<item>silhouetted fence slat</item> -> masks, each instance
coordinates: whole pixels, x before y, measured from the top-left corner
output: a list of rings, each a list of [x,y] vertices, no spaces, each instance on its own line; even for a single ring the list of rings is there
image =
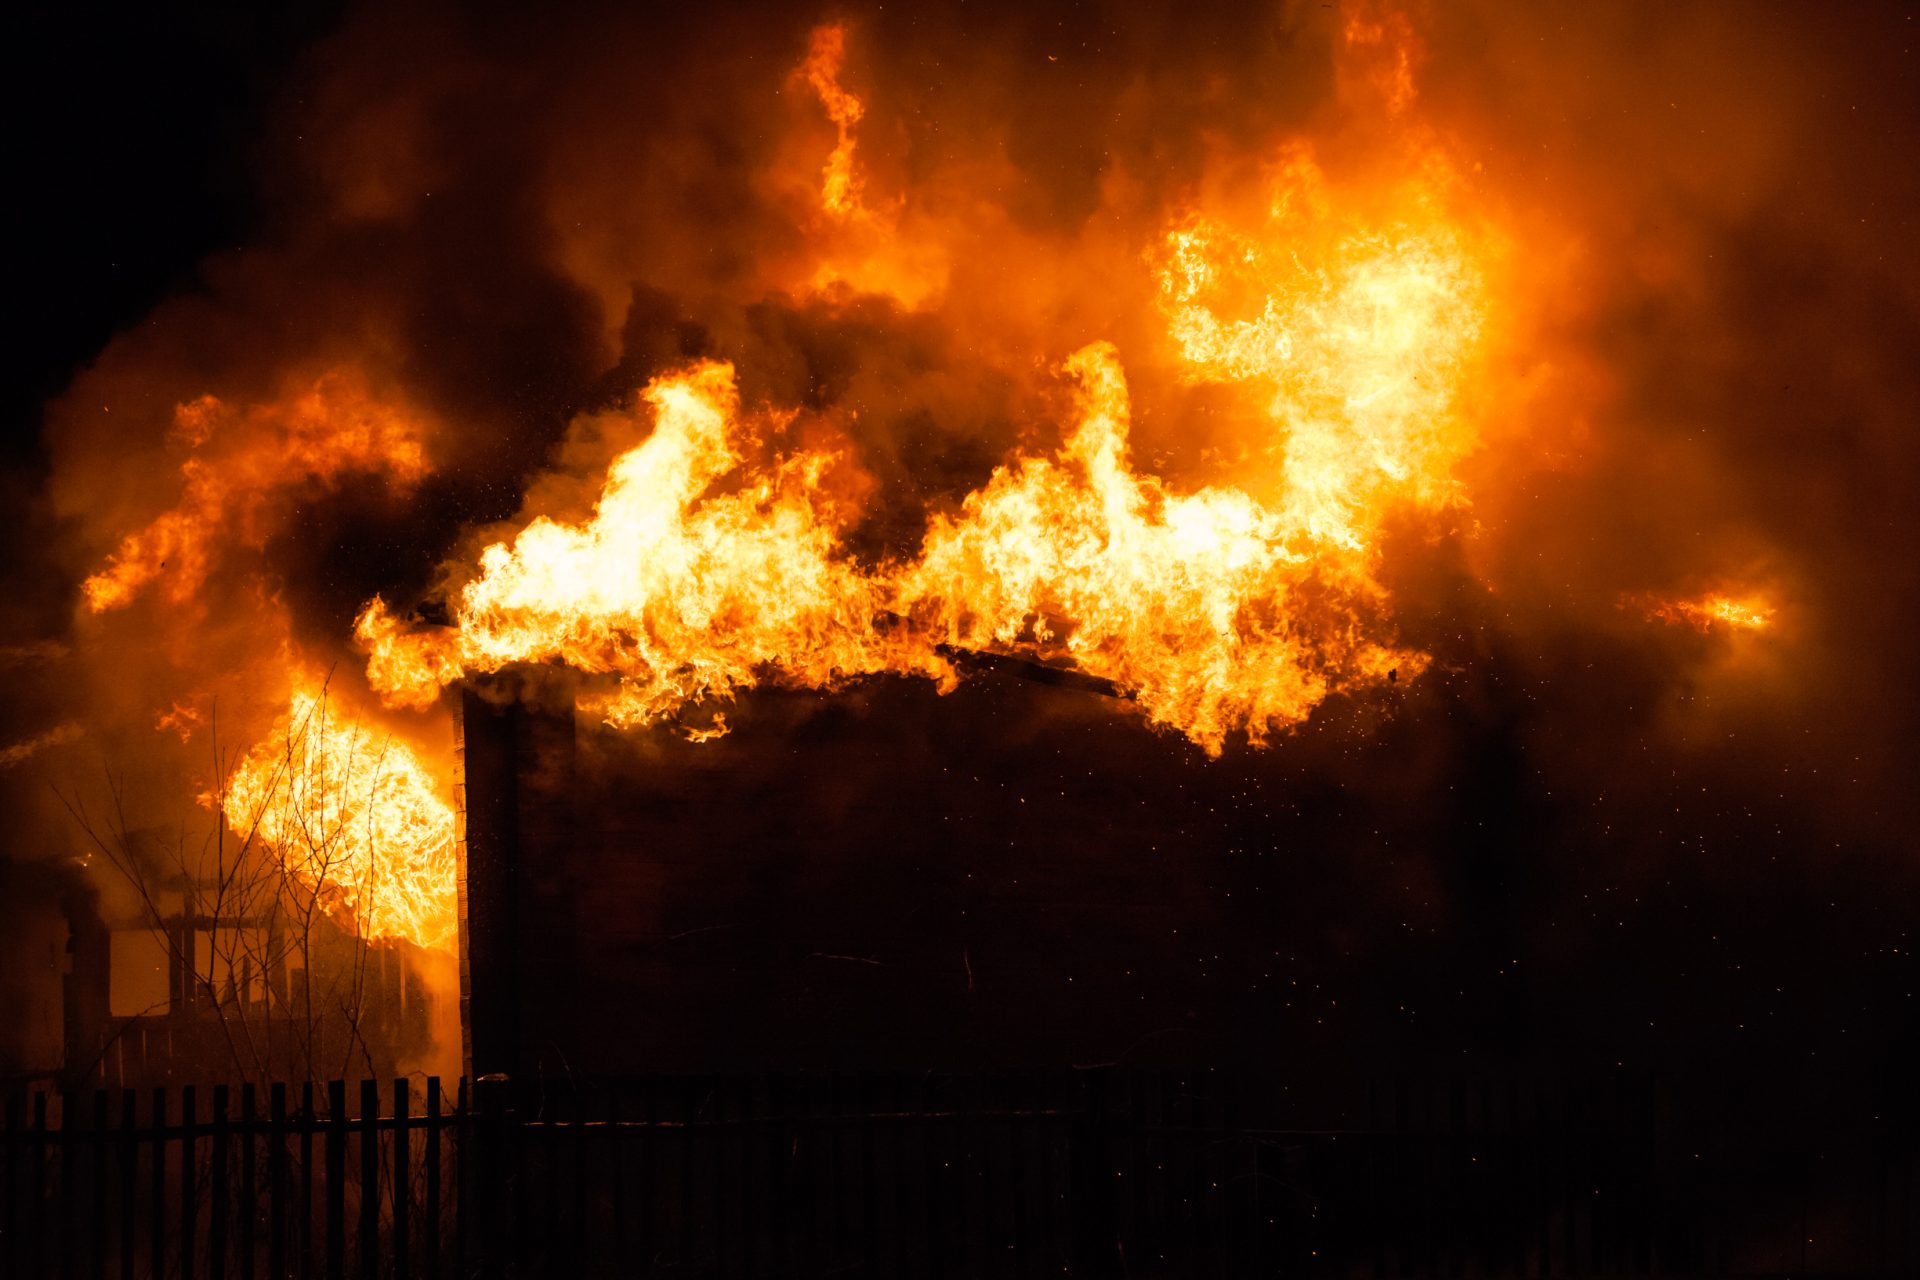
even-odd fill
[[[567,1082],[461,1081],[453,1103],[431,1077],[420,1109],[410,1080],[360,1082],[357,1108],[344,1081],[302,1086],[294,1109],[285,1083],[258,1087],[213,1085],[204,1115],[197,1089],[154,1090],[144,1118],[135,1092],[7,1097],[0,1155],[0,1276],[284,1276],[653,1275],[1466,1274],[1486,1276],[1699,1273],[1727,1257],[1725,1207],[1705,1200],[1684,1220],[1654,1198],[1660,1148],[1653,1088],[1632,1080],[1585,1088],[1390,1081],[1357,1098],[1345,1127],[1289,1128],[1270,1095],[1201,1072],[1093,1071],[962,1077],[853,1075]],[[1916,1154],[1902,1146],[1860,1174],[1874,1225],[1865,1273],[1915,1252]]]

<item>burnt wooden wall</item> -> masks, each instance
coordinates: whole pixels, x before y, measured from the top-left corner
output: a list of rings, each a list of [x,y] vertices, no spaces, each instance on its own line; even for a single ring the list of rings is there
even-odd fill
[[[950,1068],[1272,1058],[1318,1021],[1290,948],[1327,950],[1319,905],[1267,882],[1299,825],[1302,789],[1275,770],[1280,754],[1241,752],[1214,763],[1179,738],[1149,730],[1126,703],[988,672],[942,697],[924,682],[875,681],[835,695],[758,692],[725,709],[732,733],[698,744],[667,728],[622,733],[490,688],[465,693],[467,959],[472,1071],[517,1074],[938,1066]],[[1336,896],[1345,882],[1322,866],[1303,875]]]

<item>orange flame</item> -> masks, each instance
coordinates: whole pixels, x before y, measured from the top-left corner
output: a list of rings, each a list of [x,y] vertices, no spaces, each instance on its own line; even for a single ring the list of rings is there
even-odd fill
[[[1477,271],[1457,232],[1422,205],[1423,189],[1413,190],[1410,216],[1386,228],[1332,227],[1321,174],[1309,155],[1298,149],[1288,158],[1264,236],[1239,233],[1195,213],[1166,235],[1159,274],[1161,302],[1192,379],[1247,383],[1272,390],[1267,408],[1286,485],[1285,516],[1293,530],[1353,550],[1364,550],[1393,497],[1435,502],[1456,498],[1449,468],[1476,444],[1473,429],[1454,411],[1457,392],[1476,343],[1486,305]],[[1222,319],[1215,299],[1250,299],[1258,314]]]
[[[883,672],[955,680],[943,646],[1022,651],[1108,679],[1149,716],[1217,754],[1235,733],[1257,743],[1308,715],[1330,692],[1422,669],[1424,657],[1393,645],[1377,574],[1381,528],[1396,507],[1460,502],[1451,469],[1478,441],[1457,403],[1478,347],[1487,302],[1478,253],[1442,209],[1452,170],[1437,147],[1418,146],[1413,180],[1362,215],[1339,208],[1311,151],[1298,143],[1282,151],[1266,222],[1245,228],[1198,209],[1175,221],[1151,256],[1158,304],[1186,380],[1235,386],[1265,427],[1247,449],[1253,483],[1180,492],[1132,467],[1129,394],[1116,347],[1095,341],[1064,362],[1077,393],[1071,423],[1056,453],[1012,458],[952,513],[934,515],[918,553],[880,564],[858,564],[842,544],[848,517],[822,483],[841,457],[815,448],[778,454],[776,439],[793,414],[742,412],[730,365],[703,362],[653,381],[641,398],[655,420],[652,437],[614,462],[592,517],[574,525],[541,518],[485,551],[458,594],[448,631],[407,629],[375,598],[355,625],[374,689],[395,706],[427,707],[459,676],[523,662],[556,662],[612,682],[588,704],[615,725],[651,724],[765,681],[818,689]],[[896,296],[905,237],[863,204],[852,133],[866,106],[841,85],[846,31],[820,26],[800,69],[838,130],[821,189],[821,207],[839,221],[814,286],[843,281]],[[1380,52],[1407,94],[1387,93],[1390,115],[1408,102],[1417,47],[1404,21],[1368,20],[1346,30],[1349,48]],[[704,739],[725,731],[724,718],[685,733]]]
[[[840,218],[858,217],[866,213],[861,201],[862,183],[854,163],[856,147],[854,127],[864,116],[864,106],[860,99],[840,86],[840,75],[845,55],[845,28],[831,23],[813,30],[808,54],[799,71],[816,93],[837,130],[837,141],[822,175],[821,201],[823,209]]]
[[[834,456],[808,450],[765,467],[749,464],[741,452],[778,422],[743,420],[730,364],[705,362],[651,384],[642,395],[656,416],[653,435],[614,462],[592,519],[573,527],[537,518],[512,541],[489,547],[460,597],[455,637],[403,634],[377,598],[361,616],[356,632],[372,654],[368,677],[376,690],[398,705],[424,705],[463,671],[490,671],[515,662],[555,662],[617,679],[616,690],[592,703],[614,725],[660,721],[685,705],[758,683],[764,671],[802,687],[829,688],[851,677],[891,670],[938,671],[935,658],[906,651],[874,626],[886,602],[881,584],[837,554],[840,519],[822,484]]]
[[[804,451],[764,468],[744,461],[743,443],[765,443],[742,416],[730,366],[710,361],[652,383],[642,397],[655,413],[654,435],[615,462],[592,518],[573,527],[542,518],[483,553],[477,574],[460,593],[453,631],[406,632],[376,598],[357,623],[373,687],[394,705],[425,706],[465,671],[492,671],[514,662],[557,662],[618,681],[590,705],[615,726],[647,724],[766,679],[818,689],[882,671],[954,679],[938,645],[1025,649],[1074,664],[1134,694],[1149,716],[1217,753],[1235,730],[1255,741],[1302,718],[1335,687],[1423,666],[1423,658],[1368,638],[1380,605],[1353,539],[1322,538],[1289,507],[1267,508],[1238,490],[1217,488],[1180,496],[1129,469],[1127,391],[1115,349],[1096,343],[1066,362],[1079,387],[1078,423],[1056,459],[1023,458],[1003,468],[952,517],[935,519],[916,561],[864,569],[842,554],[839,518],[820,485],[832,455]]]
[[[1776,610],[1768,599],[1760,594],[1733,595],[1715,592],[1697,598],[1655,601],[1646,609],[1649,619],[1689,626],[1705,633],[1722,628],[1737,631],[1761,631],[1774,624]]]
[[[985,489],[969,497],[959,519],[935,521],[920,562],[903,576],[904,607],[947,642],[975,648],[1027,648],[1062,657],[1134,694],[1152,720],[1178,729],[1215,755],[1235,729],[1261,743],[1271,731],[1300,721],[1343,679],[1421,667],[1420,656],[1381,647],[1358,634],[1366,602],[1342,597],[1319,581],[1319,561],[1291,540],[1287,518],[1233,489],[1214,488],[1174,496],[1156,479],[1133,474],[1127,460],[1128,398],[1116,350],[1101,342],[1076,353],[1065,366],[1079,384],[1079,422],[1056,459],[1025,458],[997,472]]]
[[[290,875],[316,892],[322,907],[354,921],[367,939],[402,939],[426,948],[451,949],[457,937],[456,817],[436,781],[408,746],[359,722],[337,716],[324,689],[302,685],[270,737],[247,754],[229,779],[219,803],[230,828],[252,835],[272,849]]]
[[[807,220],[816,256],[804,278],[792,282],[808,292],[831,294],[841,290],[885,295],[912,309],[938,293],[946,281],[948,248],[936,230],[913,220],[903,195],[869,204],[866,179],[856,161],[855,126],[866,116],[866,103],[842,85],[848,31],[840,24],[826,24],[812,30],[807,55],[792,76],[812,89],[836,130],[836,142],[821,173],[817,205],[824,218]]]
[[[1337,63],[1342,79],[1356,82],[1377,99],[1389,116],[1398,116],[1410,107],[1418,94],[1415,70],[1425,51],[1405,12],[1363,2],[1350,10],[1342,29],[1345,56]]]
[[[175,604],[196,596],[227,542],[258,548],[267,535],[263,516],[274,490],[298,483],[329,485],[348,473],[386,473],[405,485],[421,479],[428,469],[417,423],[375,399],[355,376],[336,370],[287,401],[237,410],[209,395],[176,408],[175,437],[191,451],[180,467],[183,484],[179,501],[143,529],[126,537],[105,567],[85,580],[82,590],[90,609],[96,613],[125,607],[165,574],[164,596]],[[231,447],[220,449],[225,437],[234,437]]]

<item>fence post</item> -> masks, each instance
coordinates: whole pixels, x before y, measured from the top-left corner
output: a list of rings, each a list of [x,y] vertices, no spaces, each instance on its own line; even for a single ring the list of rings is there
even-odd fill
[[[313,1272],[313,1232],[314,1228],[313,1181],[315,1167],[313,1149],[317,1112],[315,1108],[313,1082],[307,1081],[301,1084],[301,1123],[299,1127],[300,1161],[299,1220],[300,1280],[311,1280]]]
[[[168,1107],[166,1088],[157,1086],[153,1089],[150,1119],[153,1140],[149,1168],[150,1189],[149,1210],[150,1241],[148,1275],[166,1275],[166,1185],[165,1162],[167,1143],[165,1132]]]
[[[359,1247],[362,1273],[366,1280],[379,1280],[380,1149],[379,1128],[379,1094],[377,1080],[367,1079],[360,1083],[360,1154],[361,1158]]]
[[[47,1273],[45,1250],[47,1119],[47,1095],[37,1091],[32,1095],[33,1111],[32,1143],[30,1149],[30,1166],[31,1188],[27,1222],[31,1245],[29,1253],[32,1275],[43,1275]]]
[[[134,1280],[136,1273],[136,1188],[138,1151],[137,1138],[137,1095],[133,1089],[123,1089],[121,1099],[121,1120],[118,1147],[121,1228],[119,1232],[120,1269],[122,1280]]]
[[[255,1273],[255,1247],[258,1210],[257,1153],[257,1095],[255,1083],[247,1082],[242,1087],[239,1132],[242,1145],[241,1174],[242,1191],[240,1221],[240,1274],[243,1280],[253,1280]]]
[[[425,1207],[427,1215],[426,1232],[426,1274],[436,1280],[440,1275],[441,1241],[443,1218],[441,1203],[441,1083],[438,1076],[429,1076],[427,1082],[427,1118],[425,1148],[426,1172]]]
[[[453,1222],[454,1274],[464,1277],[470,1274],[468,1266],[471,1210],[476,1202],[474,1198],[473,1163],[468,1154],[468,1146],[474,1135],[473,1105],[469,1078],[462,1076],[458,1081],[455,1105],[456,1126],[453,1153],[453,1180],[455,1195]]]
[[[1070,1162],[1073,1210],[1071,1224],[1077,1275],[1108,1275],[1118,1266],[1112,1205],[1112,1169],[1104,1133],[1109,1076],[1105,1069],[1097,1068],[1079,1072],[1077,1104],[1070,1135]]]
[[[20,1206],[16,1175],[18,1145],[22,1119],[21,1095],[10,1091],[5,1100],[4,1131],[0,1133],[0,1261],[5,1264],[9,1275],[18,1273],[22,1263],[19,1245]]]
[[[393,1277],[397,1280],[405,1280],[409,1273],[408,1215],[410,1194],[410,1082],[404,1076],[393,1081],[393,1123],[391,1188]]]
[[[226,1223],[229,1194],[227,1162],[229,1142],[228,1121],[229,1087],[223,1084],[214,1086],[211,1143],[211,1170],[209,1252],[210,1274],[216,1280],[223,1280],[226,1260]]]
[[[181,1190],[179,1259],[182,1277],[196,1275],[195,1265],[198,1207],[197,1160],[197,1103],[195,1086],[187,1085],[181,1089]]]
[[[475,1178],[476,1184],[478,1275],[489,1280],[505,1275],[506,1231],[505,1185],[508,1175],[509,1110],[506,1104],[510,1082],[507,1076],[495,1074],[481,1077],[474,1082],[473,1095],[477,1106]]]
[[[93,1093],[92,1140],[91,1158],[89,1162],[91,1213],[89,1241],[90,1274],[97,1280],[104,1280],[108,1237],[107,1216],[107,1182],[109,1099],[105,1090],[97,1089]]]
[[[345,1081],[335,1080],[327,1083],[329,1112],[325,1146],[326,1214],[326,1241],[327,1275],[330,1280],[345,1280],[345,1158],[347,1114]]]
[[[273,1082],[270,1087],[269,1101],[268,1196],[269,1274],[276,1280],[286,1280],[288,1273],[286,1252],[287,1134],[286,1085],[282,1082]]]
[[[75,1192],[79,1166],[76,1144],[80,1108],[76,1104],[79,1093],[68,1084],[61,1089],[58,1125],[53,1129],[52,1148],[56,1153],[58,1173],[53,1207],[44,1211],[52,1223],[55,1237],[54,1261],[61,1277],[74,1276],[74,1253],[79,1233]]]

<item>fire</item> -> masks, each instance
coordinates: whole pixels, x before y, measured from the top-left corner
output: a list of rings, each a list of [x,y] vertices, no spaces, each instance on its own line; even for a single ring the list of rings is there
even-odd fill
[[[818,690],[886,671],[953,681],[940,645],[1024,651],[1077,666],[1133,694],[1148,716],[1217,753],[1236,730],[1255,742],[1303,718],[1335,687],[1421,668],[1424,659],[1376,640],[1382,603],[1343,545],[1323,548],[1290,516],[1229,487],[1179,494],[1131,469],[1127,450],[1128,396],[1116,349],[1103,342],[1076,353],[1064,366],[1078,386],[1076,424],[1056,457],[1024,457],[1004,467],[953,516],[935,519],[918,558],[866,569],[842,551],[840,518],[821,487],[832,456],[805,450],[766,466],[747,463],[740,449],[766,442],[741,413],[731,367],[710,361],[654,382],[642,396],[656,417],[652,437],[614,462],[592,518],[574,526],[542,518],[482,554],[476,576],[460,591],[452,630],[407,631],[376,598],[357,625],[373,687],[394,705],[424,707],[461,673],[552,661],[617,682],[590,705],[616,727],[653,723],[767,680]],[[689,734],[705,740],[725,730],[719,720]]]
[[[1343,680],[1423,665],[1418,655],[1394,651],[1363,638],[1361,620],[1371,604],[1323,580],[1320,560],[1294,538],[1289,518],[1232,489],[1212,488],[1177,496],[1156,479],[1133,473],[1127,455],[1128,393],[1116,350],[1101,342],[1074,354],[1065,367],[1078,384],[1078,423],[1055,459],[1025,458],[997,472],[986,488],[968,498],[959,518],[935,521],[921,559],[901,580],[903,607],[946,642],[973,648],[1022,648],[1061,658],[1134,694],[1152,720],[1179,730],[1216,756],[1236,729],[1258,744],[1273,730],[1298,722]]]
[[[814,29],[808,54],[799,72],[816,94],[837,131],[837,141],[822,175],[821,204],[827,212],[842,219],[866,215],[862,200],[862,182],[854,164],[856,145],[854,129],[865,113],[862,101],[839,84],[845,54],[846,29],[834,23]]]
[[[1424,51],[1405,12],[1365,3],[1352,7],[1341,30],[1346,55],[1337,66],[1343,79],[1356,82],[1381,103],[1388,116],[1398,116],[1410,107],[1418,94],[1415,71]]]
[[[377,597],[355,625],[373,687],[392,705],[423,709],[463,673],[555,662],[609,682],[586,702],[616,727],[668,721],[763,682],[821,690],[884,672],[954,681],[948,648],[1015,651],[1097,675],[1131,697],[1146,716],[1217,754],[1236,733],[1257,744],[1307,716],[1330,692],[1421,670],[1426,659],[1393,644],[1385,593],[1375,582],[1381,525],[1397,507],[1459,502],[1451,468],[1477,444],[1456,402],[1475,355],[1487,300],[1475,251],[1442,211],[1450,169],[1429,149],[1403,192],[1347,210],[1305,145],[1283,150],[1265,222],[1245,229],[1198,208],[1174,220],[1152,254],[1157,304],[1186,380],[1235,386],[1266,426],[1248,452],[1254,483],[1180,491],[1134,467],[1129,448],[1131,404],[1118,348],[1097,340],[1064,360],[1073,406],[1057,450],[1013,457],[953,509],[931,515],[922,546],[878,563],[859,562],[844,545],[852,514],[826,478],[858,463],[842,449],[783,448],[795,413],[742,407],[731,365],[702,361],[654,380],[640,396],[653,434],[613,463],[591,518],[571,524],[538,517],[466,570],[446,631],[406,628]],[[852,130],[867,108],[841,85],[845,29],[819,27],[800,70],[838,129],[821,188],[821,206],[848,236],[878,237],[867,266],[899,260],[892,223],[863,204]],[[726,723],[710,710],[689,737],[718,737]],[[830,251],[819,278],[854,284]],[[1399,30],[1362,39],[1401,47]]]
[[[259,548],[267,535],[266,509],[275,491],[295,484],[331,485],[352,473],[385,474],[404,485],[420,480],[428,469],[418,423],[373,397],[360,379],[348,371],[335,371],[286,401],[237,409],[210,395],[177,407],[173,438],[190,453],[179,469],[182,480],[179,500],[145,527],[123,539],[106,567],[86,579],[81,589],[91,611],[98,613],[125,607],[164,576],[163,597],[176,605],[196,596],[227,544]]]
[[[1476,444],[1475,433],[1455,410],[1457,391],[1476,346],[1485,302],[1473,260],[1456,231],[1430,213],[1382,228],[1344,227],[1332,232],[1324,178],[1310,156],[1297,150],[1284,165],[1267,225],[1260,234],[1241,233],[1196,213],[1166,234],[1158,278],[1161,304],[1192,380],[1244,383],[1265,388],[1275,433],[1267,452],[1277,453],[1285,484],[1285,517],[1292,528],[1309,537],[1364,552],[1395,497],[1435,503],[1456,498],[1450,468]],[[1221,317],[1215,299],[1249,299],[1240,316]],[[1408,199],[1418,215],[1421,192]]]
[[[883,584],[837,553],[842,515],[823,483],[836,460],[829,452],[805,451],[762,465],[745,457],[784,423],[776,415],[753,423],[741,414],[731,365],[707,361],[652,383],[641,398],[654,415],[654,434],[614,462],[592,518],[571,527],[543,518],[482,554],[478,574],[460,592],[454,638],[406,635],[376,599],[362,615],[357,632],[373,653],[368,673],[373,686],[398,705],[424,705],[463,671],[492,671],[513,662],[556,662],[615,679],[615,688],[592,703],[614,725],[638,725],[669,717],[687,705],[759,683],[764,672],[803,687],[828,688],[853,677],[891,670],[939,671],[937,658],[905,648],[874,625],[886,602]]]
[[[819,176],[817,202],[820,216],[808,219],[815,252],[804,279],[794,282],[802,292],[837,296],[842,291],[884,295],[909,308],[920,306],[945,286],[948,268],[946,247],[928,229],[913,222],[902,197],[868,202],[866,180],[857,161],[856,126],[866,117],[866,103],[842,84],[849,30],[833,22],[813,29],[806,56],[791,78],[809,87],[835,128],[835,143]]]
[[[289,874],[315,892],[323,908],[353,920],[364,937],[376,940],[402,939],[427,948],[452,949],[457,935],[456,820],[436,780],[409,746],[361,722],[337,715],[324,688],[303,684],[269,738],[250,750],[230,777],[218,802],[229,826],[243,836],[252,835],[273,851]]]
[[[1766,597],[1757,594],[1735,595],[1716,592],[1692,599],[1658,600],[1647,607],[1647,616],[1652,619],[1689,626],[1703,632],[1724,629],[1736,631],[1761,631],[1774,624],[1776,610]]]

